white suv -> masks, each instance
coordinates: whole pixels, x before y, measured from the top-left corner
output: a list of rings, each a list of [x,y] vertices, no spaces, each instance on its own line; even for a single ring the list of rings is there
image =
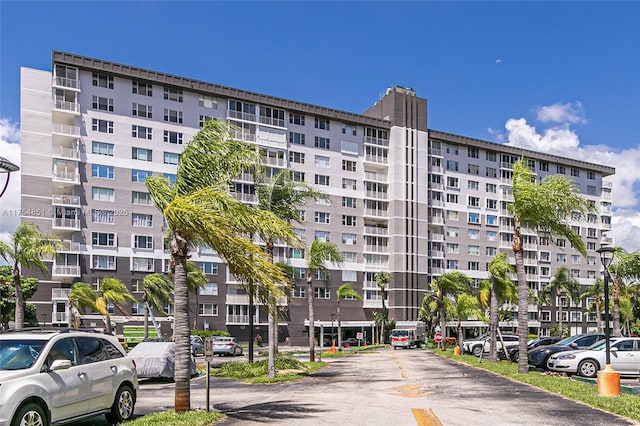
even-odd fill
[[[116,336],[70,329],[49,330],[39,329],[0,333],[0,426],[31,425],[50,425],[104,414],[110,423],[118,423],[132,419],[138,386],[138,380],[134,361],[126,355]]]

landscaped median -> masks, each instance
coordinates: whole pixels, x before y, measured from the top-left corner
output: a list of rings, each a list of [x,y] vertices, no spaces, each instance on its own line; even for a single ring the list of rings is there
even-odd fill
[[[550,374],[538,371],[531,371],[526,374],[518,374],[518,364],[507,361],[501,361],[494,363],[489,362],[485,359],[480,360],[472,355],[464,355],[458,356],[454,355],[453,350],[442,351],[434,348],[432,352],[437,355],[449,358],[462,363],[478,368],[521,382],[529,384],[536,387],[589,405],[640,422],[640,398],[632,393],[623,393],[617,397],[605,397],[599,396],[595,383],[589,383],[582,380],[577,380],[557,374]]]

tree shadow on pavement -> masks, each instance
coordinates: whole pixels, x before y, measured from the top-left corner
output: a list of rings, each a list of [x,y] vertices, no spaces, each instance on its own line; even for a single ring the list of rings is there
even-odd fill
[[[271,420],[290,419],[304,419],[312,416],[313,414],[322,411],[311,405],[303,405],[284,400],[282,401],[274,401],[238,406],[232,406],[228,404],[216,404],[213,408],[225,414],[227,418],[221,422],[216,423],[219,425],[232,424],[237,420],[262,422],[267,422]]]

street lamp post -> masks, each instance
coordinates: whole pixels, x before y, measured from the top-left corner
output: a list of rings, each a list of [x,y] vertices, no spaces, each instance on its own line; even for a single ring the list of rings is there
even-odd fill
[[[613,258],[614,248],[608,245],[602,244],[600,248],[596,250],[600,255],[602,264],[604,268],[604,294],[605,348],[605,369],[598,372],[598,392],[600,396],[618,396],[620,393],[620,373],[612,369],[610,362],[610,325],[609,302],[609,286],[610,274],[608,270]]]
[[[3,157],[0,157],[0,173],[6,173],[7,175],[6,182],[1,192],[0,190],[0,198],[4,194],[8,186],[10,178],[11,173],[19,170],[19,167]]]
[[[332,346],[335,345],[334,328],[334,326],[335,314],[331,314],[331,335]]]

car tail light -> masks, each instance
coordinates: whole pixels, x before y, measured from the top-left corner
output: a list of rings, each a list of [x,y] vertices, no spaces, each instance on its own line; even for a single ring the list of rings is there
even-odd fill
[[[132,363],[134,368],[136,368],[136,363],[134,359],[131,359]]]
[[[233,346],[233,343],[229,342],[231,343],[227,343],[227,346]]]

